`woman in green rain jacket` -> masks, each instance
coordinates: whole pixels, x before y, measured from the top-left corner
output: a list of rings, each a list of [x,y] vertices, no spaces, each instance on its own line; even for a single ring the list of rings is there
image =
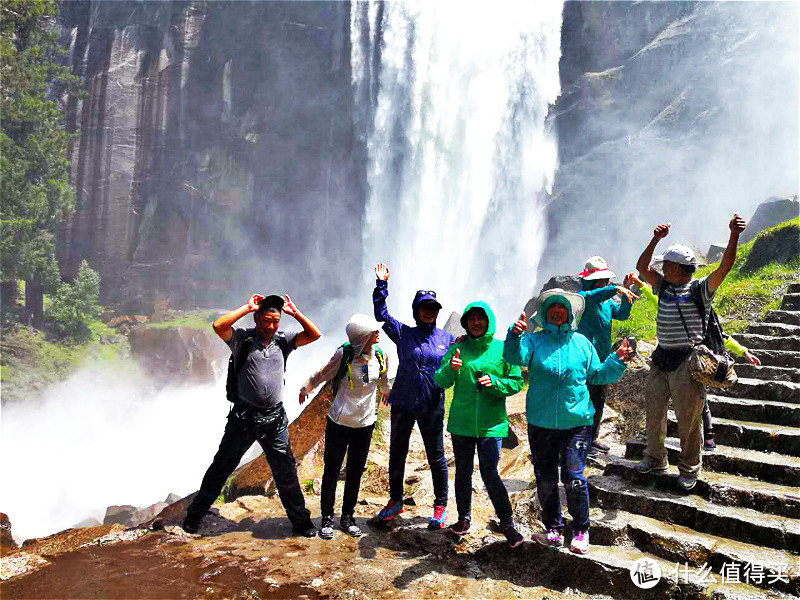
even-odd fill
[[[522,390],[523,384],[520,368],[509,364],[503,359],[503,342],[492,337],[496,329],[495,316],[485,302],[474,302],[467,305],[460,322],[468,334],[463,339],[450,347],[434,376],[435,383],[444,388],[455,386],[447,427],[451,435],[456,467],[455,488],[459,520],[449,529],[460,536],[469,531],[471,516],[472,476],[476,448],[478,453],[480,473],[505,535],[511,547],[516,547],[524,540],[514,526],[508,494],[497,470],[502,440],[509,433],[505,398]]]

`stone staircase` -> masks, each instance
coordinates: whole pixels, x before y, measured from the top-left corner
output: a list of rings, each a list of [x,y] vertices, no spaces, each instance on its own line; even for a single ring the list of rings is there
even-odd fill
[[[593,509],[591,543],[609,551],[628,550],[633,558],[647,557],[660,566],[666,585],[660,595],[671,597],[749,597],[800,596],[800,282],[791,284],[779,310],[770,311],[763,322],[750,325],[745,333],[733,336],[761,359],[763,365],[737,364],[738,384],[729,390],[715,390],[709,397],[718,449],[703,454],[703,471],[696,487],[690,494],[677,491],[677,467],[671,466],[667,474],[640,474],[633,467],[643,454],[646,444],[638,440],[627,441],[625,458],[609,456],[602,474],[588,478]],[[670,411],[666,444],[671,465],[677,465],[680,449],[676,417]]]

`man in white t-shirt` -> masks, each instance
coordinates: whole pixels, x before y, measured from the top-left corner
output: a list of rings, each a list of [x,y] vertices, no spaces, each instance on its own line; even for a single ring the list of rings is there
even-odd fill
[[[678,482],[680,488],[686,491],[693,489],[702,466],[702,412],[706,400],[704,386],[690,378],[687,359],[693,344],[701,342],[704,338],[703,323],[707,322],[710,305],[716,291],[732,268],[736,259],[739,236],[747,225],[737,212],[730,221],[730,240],[718,268],[700,281],[692,277],[696,268],[696,258],[691,248],[682,244],[671,245],[660,259],[663,263],[663,276],[651,268],[653,253],[659,241],[668,235],[671,223],[658,225],[654,230],[652,239],[639,258],[637,268],[642,279],[651,285],[659,298],[656,325],[657,347],[652,356],[652,364],[646,390],[647,449],[643,459],[636,467],[639,472],[666,471],[668,464],[665,444],[668,402],[671,396],[677,417],[681,447],[681,456],[678,466],[680,474]],[[706,314],[701,315],[692,296],[701,298]]]

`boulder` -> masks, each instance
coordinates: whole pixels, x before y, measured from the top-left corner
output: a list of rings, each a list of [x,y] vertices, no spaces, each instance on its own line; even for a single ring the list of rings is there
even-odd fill
[[[153,328],[138,328],[130,330],[129,338],[132,356],[157,380],[165,384],[206,383],[214,382],[227,364],[230,352],[227,346],[210,330],[196,330],[185,327]]]
[[[710,244],[707,254],[708,263],[712,263],[720,261],[725,250],[727,246],[727,243],[722,244],[718,243]]]
[[[580,277],[569,275],[552,276],[542,287],[540,293],[549,289],[558,288],[568,291],[576,292],[581,290],[581,281]]]
[[[5,556],[15,552],[19,549],[17,543],[14,541],[11,530],[11,523],[9,518],[5,513],[0,513],[0,556]]]
[[[329,384],[325,385],[289,427],[292,452],[298,463],[298,471],[302,473],[304,469],[304,463],[308,455],[309,460],[318,461],[324,452],[324,438],[327,414],[332,403],[332,396]],[[243,495],[254,495],[263,494],[272,481],[271,471],[263,454],[238,469],[233,475],[225,492],[225,498],[228,502]],[[309,467],[308,472],[313,472],[315,467]]]
[[[760,204],[753,215],[748,221],[746,230],[740,236],[740,243],[746,243],[754,239],[758,233],[765,229],[781,223],[790,219],[797,219],[800,214],[800,201],[797,195],[784,198],[772,197]]]
[[[460,322],[461,314],[453,312],[448,319],[443,328],[447,332],[452,334],[455,337],[459,337],[467,334],[466,333]]]
[[[786,263],[800,255],[800,225],[795,224],[781,228],[758,237],[755,241],[747,258],[741,270],[746,273],[750,273],[772,262]]]
[[[645,399],[645,390],[650,368],[649,360],[643,358],[641,354],[632,360],[622,378],[618,383],[608,385],[607,390],[606,406],[618,413],[616,426],[622,440],[634,437],[639,433],[644,431],[646,418]],[[637,349],[640,354],[642,349]]]

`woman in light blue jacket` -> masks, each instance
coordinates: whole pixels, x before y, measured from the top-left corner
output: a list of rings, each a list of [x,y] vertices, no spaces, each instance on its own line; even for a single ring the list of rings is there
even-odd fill
[[[532,537],[543,545],[560,546],[564,543],[561,507],[558,492],[558,470],[560,464],[562,480],[566,488],[568,509],[573,519],[573,538],[569,549],[576,553],[586,553],[589,546],[589,506],[588,489],[583,472],[591,441],[594,410],[586,384],[599,385],[616,382],[622,377],[631,354],[627,341],[601,363],[593,344],[576,330],[585,305],[581,295],[553,288],[542,293],[536,302],[538,309],[532,318],[541,330],[523,334],[528,326],[525,314],[509,329],[504,346],[503,358],[511,364],[527,366],[529,370],[529,387],[526,399],[528,431],[540,504],[546,532]]]

